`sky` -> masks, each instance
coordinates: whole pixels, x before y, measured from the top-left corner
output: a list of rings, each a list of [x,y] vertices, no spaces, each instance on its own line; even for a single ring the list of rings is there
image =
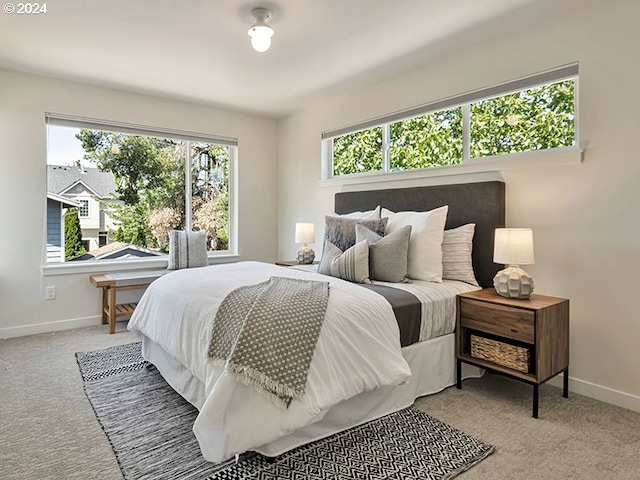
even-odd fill
[[[81,142],[74,136],[81,130],[77,128],[48,125],[47,148],[47,163],[55,165],[71,165],[75,164],[76,160],[82,160],[84,153]],[[86,166],[91,166],[91,163],[85,160],[81,163]]]

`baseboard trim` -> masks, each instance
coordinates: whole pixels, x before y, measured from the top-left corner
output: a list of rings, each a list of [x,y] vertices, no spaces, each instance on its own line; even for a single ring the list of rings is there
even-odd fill
[[[35,324],[12,327],[6,327],[0,328],[0,338],[12,338],[38,334],[47,333],[73,329],[98,325],[102,324],[102,318],[100,314],[96,316],[84,317],[73,319],[64,320]]]
[[[630,410],[640,413],[640,397],[624,392],[575,378],[570,376],[569,379],[569,389],[571,393],[576,393],[582,395]],[[562,375],[558,375],[549,381],[548,383],[557,387],[562,388]]]
[[[624,392],[575,378],[570,376],[569,381],[569,391],[575,393],[640,413],[640,397]],[[102,322],[101,314],[96,316],[84,317],[79,318],[13,327],[4,327],[0,328],[0,337],[5,339],[72,329],[100,325]],[[562,388],[562,375],[559,375],[548,381],[548,383],[557,387]]]

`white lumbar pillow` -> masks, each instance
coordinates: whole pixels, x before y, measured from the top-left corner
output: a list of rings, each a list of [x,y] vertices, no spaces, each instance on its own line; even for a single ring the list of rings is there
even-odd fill
[[[448,209],[446,205],[427,212],[404,211],[395,213],[383,207],[381,217],[388,217],[386,232],[391,233],[407,225],[412,226],[408,254],[408,275],[410,279],[438,282],[442,282],[442,242]]]

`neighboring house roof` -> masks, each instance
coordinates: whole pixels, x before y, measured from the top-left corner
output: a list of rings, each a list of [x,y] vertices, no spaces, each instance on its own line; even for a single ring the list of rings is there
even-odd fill
[[[77,260],[89,260],[93,259],[97,260],[110,259],[129,257],[142,257],[157,256],[162,255],[155,251],[134,245],[121,242],[114,242],[81,255],[72,259],[72,261]]]
[[[81,183],[101,199],[109,198],[113,198],[117,186],[112,172],[105,172],[95,168],[79,168],[75,166],[47,165],[47,190],[52,193],[60,195],[76,184]]]
[[[61,196],[50,192],[47,192],[47,198],[50,200],[62,203],[64,207],[79,207],[80,205],[79,203],[66,197]]]

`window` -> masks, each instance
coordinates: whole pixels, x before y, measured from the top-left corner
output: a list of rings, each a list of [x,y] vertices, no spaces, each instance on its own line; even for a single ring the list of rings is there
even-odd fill
[[[89,201],[87,200],[79,200],[78,215],[81,218],[85,218],[89,217]]]
[[[395,122],[390,124],[390,144],[389,155],[391,171],[402,171],[442,165],[452,165],[462,162],[462,108],[454,108],[426,114]]]
[[[108,123],[47,114],[47,202],[58,202],[59,208],[47,208],[47,215],[62,215],[65,219],[63,226],[59,220],[47,218],[47,263],[60,261],[61,256],[50,255],[49,250],[62,249],[64,261],[82,262],[148,258],[166,256],[168,249],[168,234],[171,229],[203,230],[207,233],[208,248],[212,252],[230,252],[235,242],[231,211],[233,207],[232,177],[238,142],[234,139]],[[88,195],[99,206],[100,214],[89,217]],[[55,228],[63,228],[65,232],[54,232]]]
[[[364,131],[347,134],[333,139],[333,175],[339,175],[374,171],[382,169],[382,129],[378,128],[373,128]]]
[[[498,155],[572,146],[575,141],[575,87],[573,79],[524,90],[515,93],[476,102],[470,105],[470,158],[477,158]]]
[[[558,69],[418,107],[322,134],[324,161],[329,164],[324,178],[356,174],[406,171],[436,167],[458,165],[474,159],[493,159],[502,155],[563,148],[577,146],[576,103],[577,63]]]

